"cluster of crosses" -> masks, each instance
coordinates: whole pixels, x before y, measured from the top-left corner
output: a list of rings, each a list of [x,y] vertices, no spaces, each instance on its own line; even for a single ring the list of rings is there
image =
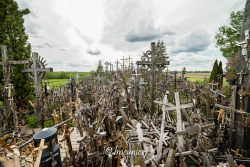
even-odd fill
[[[21,60],[15,61],[9,60],[10,55],[7,54],[7,47],[3,45],[0,46],[1,52],[2,60],[0,63],[1,66],[2,64],[3,72],[3,78],[5,92],[9,92],[4,94],[4,101],[6,105],[6,108],[7,112],[10,112],[14,114],[14,122],[16,126],[17,124],[17,116],[16,112],[14,108],[13,97],[14,86],[11,84],[11,80],[12,66],[17,65],[26,65],[29,67],[27,68],[22,70],[22,72],[29,73],[29,75],[34,81],[35,92],[36,98],[36,104],[35,111],[37,114],[37,107],[39,106],[39,102],[41,97],[41,83],[43,78],[45,74],[45,72],[50,72],[54,70],[51,68],[45,68],[46,64],[45,63],[47,62],[37,55],[39,54],[33,51],[31,59],[27,60]]]

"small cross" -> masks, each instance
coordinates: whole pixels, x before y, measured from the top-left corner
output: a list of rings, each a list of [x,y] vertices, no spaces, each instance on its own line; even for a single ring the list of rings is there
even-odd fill
[[[122,60],[122,64],[121,67],[122,65],[122,69],[124,72],[125,64],[125,60],[126,60],[128,59],[124,58],[124,55],[122,59],[119,60]]]
[[[239,75],[239,83],[241,86],[244,78],[244,74],[245,75],[247,74],[242,71],[244,70],[241,70],[239,74],[238,72],[237,75]]]

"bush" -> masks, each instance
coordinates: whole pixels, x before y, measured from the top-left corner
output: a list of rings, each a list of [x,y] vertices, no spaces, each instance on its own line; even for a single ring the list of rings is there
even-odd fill
[[[33,116],[29,116],[28,119],[28,127],[31,128],[37,128],[39,125],[39,121],[37,117]]]
[[[45,128],[48,128],[54,126],[54,122],[51,120],[47,120],[44,125],[45,125]]]
[[[229,84],[227,84],[223,86],[222,93],[228,98],[226,99],[231,99],[232,91],[232,90]]]

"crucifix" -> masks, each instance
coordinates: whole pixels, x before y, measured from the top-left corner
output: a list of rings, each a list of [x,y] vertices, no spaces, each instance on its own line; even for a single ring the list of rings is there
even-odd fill
[[[243,97],[245,96],[249,96],[250,98],[250,92],[244,91],[243,86],[241,86],[241,88],[238,92],[238,93],[240,97],[240,111],[243,112],[244,108]]]
[[[160,71],[165,68],[166,65],[169,65],[169,61],[166,61],[165,56],[161,55],[160,54],[156,52],[156,49],[155,42],[152,42],[151,45],[151,50],[146,51],[146,53],[143,53],[143,56],[141,58],[142,61],[137,61],[136,64],[142,66],[147,66],[149,70],[150,68],[151,74],[151,113],[154,113],[155,109],[155,103],[154,105],[155,96],[156,78],[155,79],[156,74],[156,70]]]
[[[34,52],[32,54],[31,62],[30,60],[29,68],[27,69],[22,70],[22,72],[27,72],[32,79],[34,79],[35,92],[36,98],[36,102],[37,106],[35,110],[37,110],[37,108],[40,102],[41,96],[41,82],[45,75],[45,72],[52,72],[53,70],[53,68],[46,68],[45,60],[39,56],[38,57],[38,53]],[[37,112],[41,112],[39,111],[34,111]]]
[[[242,82],[243,84],[244,76],[247,74],[242,71],[244,70],[242,70],[238,73],[236,74],[239,75],[239,82],[240,88],[241,86],[239,93],[238,91],[240,102],[240,111],[243,111],[244,110],[243,97],[244,94],[242,93],[243,91],[243,87]]]

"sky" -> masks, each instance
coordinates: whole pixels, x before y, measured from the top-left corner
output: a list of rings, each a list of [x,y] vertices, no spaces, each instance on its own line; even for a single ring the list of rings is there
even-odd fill
[[[216,46],[216,42],[214,37],[220,26],[228,24],[230,13],[244,8],[246,0],[17,0],[20,9],[28,8],[32,12],[25,17],[25,27],[32,47],[32,51],[37,52],[48,61],[48,67],[53,67],[54,71],[88,71],[95,70],[99,59],[103,62],[114,62],[130,55],[134,63],[139,60],[144,52],[150,49],[150,43],[154,41],[163,40],[166,44],[170,63],[169,70],[181,70],[184,66],[188,70],[211,70],[215,59],[222,61],[225,68],[226,59],[222,57],[220,51]]]

